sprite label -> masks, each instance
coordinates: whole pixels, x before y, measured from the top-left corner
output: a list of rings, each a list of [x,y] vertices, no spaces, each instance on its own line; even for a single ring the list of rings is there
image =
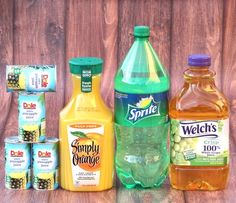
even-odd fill
[[[167,122],[168,120],[168,96],[167,92],[158,93],[150,94],[135,94],[123,93],[115,90],[115,112],[117,112],[115,116],[116,123],[122,125],[127,126],[146,127],[150,127]]]

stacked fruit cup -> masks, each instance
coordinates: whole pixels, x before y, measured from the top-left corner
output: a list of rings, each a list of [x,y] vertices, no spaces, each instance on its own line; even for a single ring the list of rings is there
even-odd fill
[[[33,181],[33,188],[39,190],[52,190],[58,187],[58,139],[56,138],[46,138],[46,117],[45,96],[45,92],[51,92],[56,91],[56,65],[9,65],[6,69],[7,91],[11,92],[15,91],[19,92],[18,97],[18,138],[15,136],[9,137],[5,139],[6,159],[6,164],[5,168],[6,176],[6,187],[10,189],[26,189],[30,188]],[[48,187],[42,187],[42,182]],[[44,163],[53,163],[52,166]],[[33,171],[33,176],[31,176],[31,171]],[[20,184],[15,184],[19,182]]]

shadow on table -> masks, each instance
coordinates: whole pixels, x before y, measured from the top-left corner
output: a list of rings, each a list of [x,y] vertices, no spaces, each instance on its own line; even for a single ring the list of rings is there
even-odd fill
[[[180,203],[184,200],[182,191],[179,191],[171,188],[167,185],[163,185],[161,188],[145,189],[128,189],[121,187],[117,188],[116,198],[116,202],[118,203],[122,203],[126,202],[131,203],[136,202],[134,203],[141,202],[149,203],[156,202],[176,202]]]

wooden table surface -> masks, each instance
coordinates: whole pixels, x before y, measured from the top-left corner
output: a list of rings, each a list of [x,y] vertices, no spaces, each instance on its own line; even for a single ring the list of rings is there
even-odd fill
[[[236,152],[231,152],[230,178],[226,189],[222,191],[215,191],[211,192],[205,191],[189,191],[185,192],[173,189],[170,186],[167,179],[163,186],[161,188],[147,189],[126,189],[121,186],[115,186],[111,189],[106,191],[100,192],[71,192],[60,189],[53,191],[37,191],[32,189],[23,191],[11,190],[5,189],[4,182],[4,146],[1,146],[0,154],[0,163],[2,163],[0,166],[0,202],[5,203],[16,203],[14,202],[23,203],[72,203],[76,202],[77,203],[116,203],[114,202],[121,203],[160,203],[164,202],[173,203],[180,203],[184,202],[195,203],[236,203]]]

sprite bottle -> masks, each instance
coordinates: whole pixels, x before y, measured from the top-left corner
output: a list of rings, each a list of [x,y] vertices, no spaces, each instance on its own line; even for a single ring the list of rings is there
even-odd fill
[[[169,78],[165,69],[160,62],[156,54],[149,41],[150,29],[146,26],[136,26],[134,29],[134,42],[121,66],[118,71],[115,77],[115,127],[117,143],[116,160],[116,169],[118,177],[122,184],[128,188],[132,188],[136,186],[147,187],[159,187],[165,179],[167,175],[169,160],[169,154],[167,146],[167,140],[169,128],[168,109],[168,92],[170,85]]]

